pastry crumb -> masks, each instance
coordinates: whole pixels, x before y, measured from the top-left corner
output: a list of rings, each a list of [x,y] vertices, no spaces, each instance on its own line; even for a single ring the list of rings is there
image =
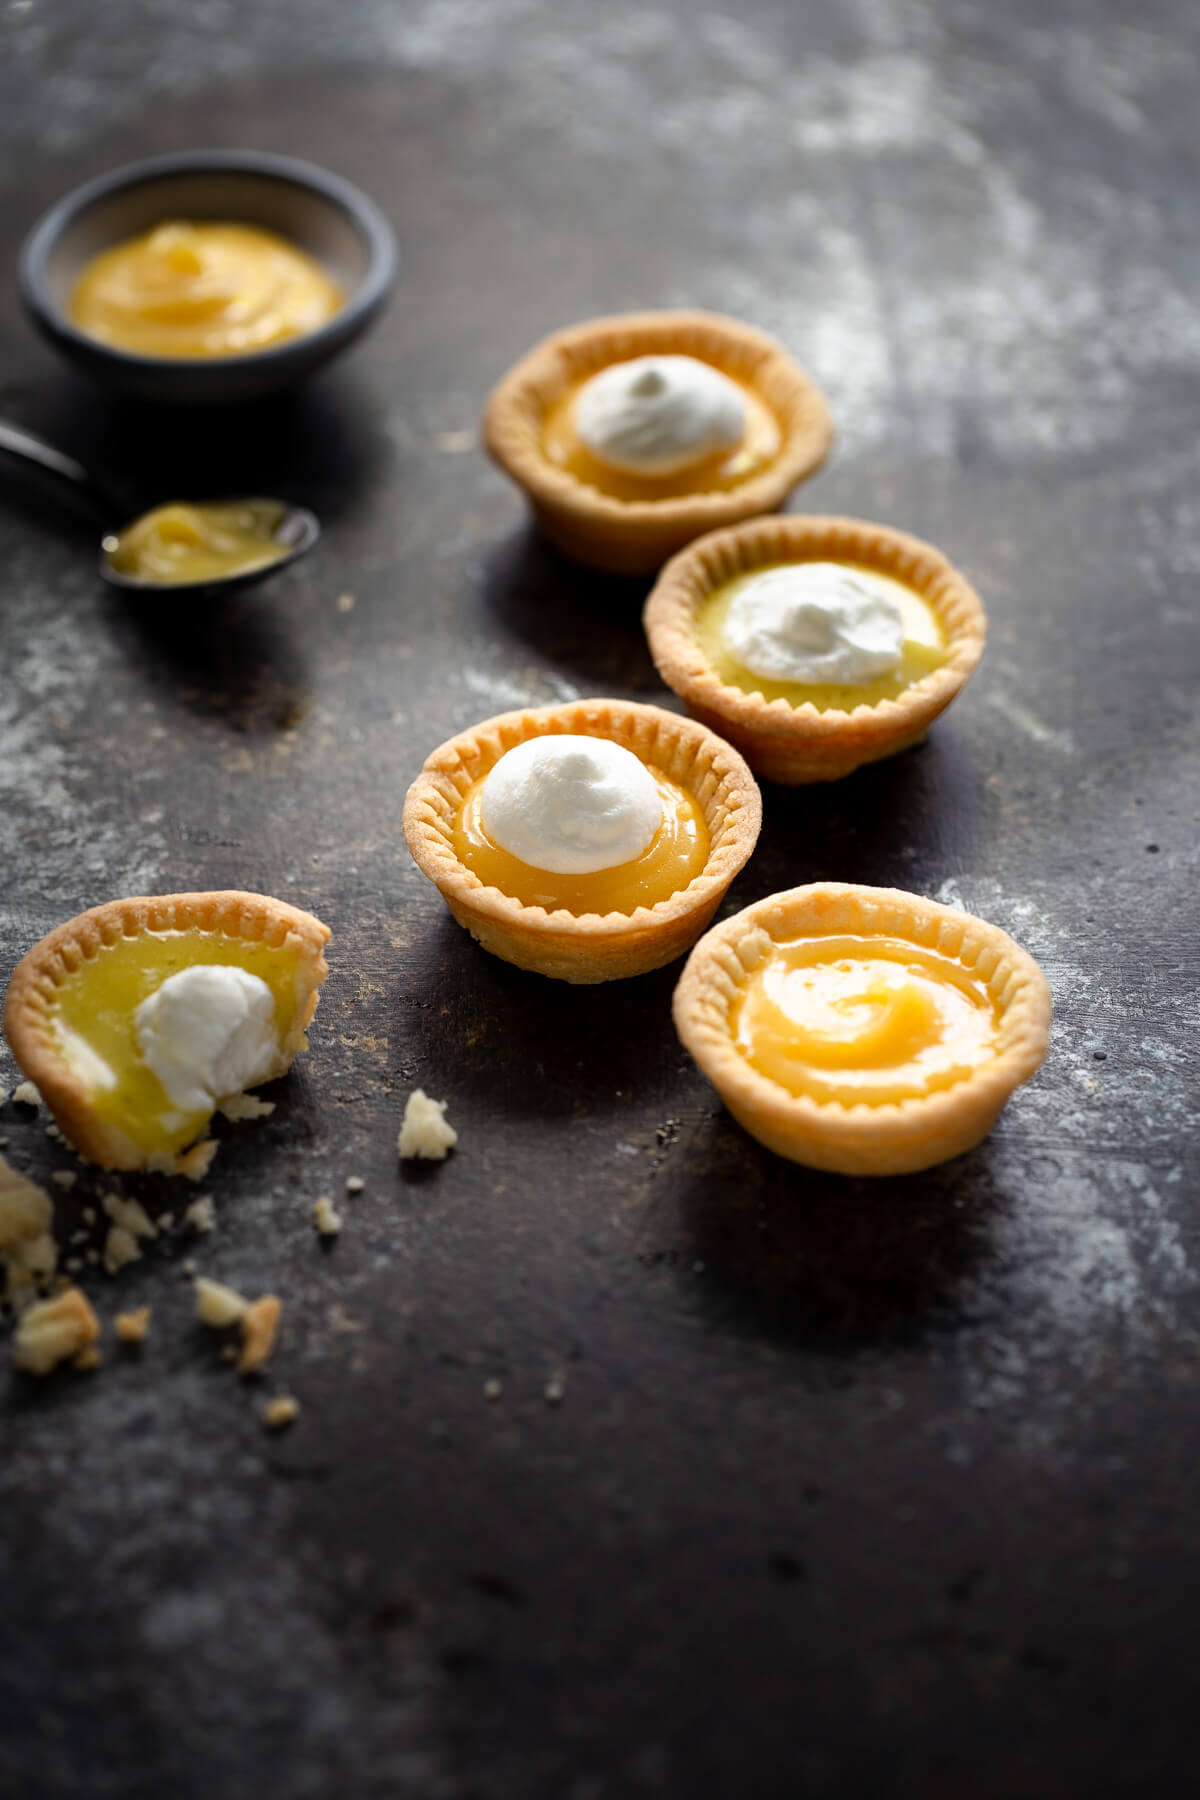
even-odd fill
[[[550,1405],[559,1405],[565,1397],[565,1385],[561,1380],[553,1378],[545,1383],[543,1393],[546,1403]]]
[[[119,1313],[115,1319],[115,1332],[118,1340],[125,1344],[138,1345],[144,1342],[148,1334],[152,1310],[148,1304],[139,1308]]]
[[[490,1402],[496,1402],[501,1398],[503,1391],[503,1384],[497,1377],[487,1378],[483,1384],[483,1395]]]
[[[52,1171],[51,1180],[65,1192],[70,1192],[76,1185],[78,1178],[77,1172],[69,1169]]]
[[[24,1080],[13,1090],[12,1099],[23,1104],[35,1107],[40,1107],[42,1103],[42,1097],[40,1091],[32,1081]]]
[[[108,1233],[104,1244],[103,1263],[106,1274],[112,1275],[130,1263],[141,1259],[141,1253],[137,1241],[132,1232],[122,1225],[112,1225]]]
[[[195,1280],[196,1317],[204,1324],[214,1329],[221,1329],[240,1322],[247,1312],[248,1304],[244,1297],[226,1285],[199,1275]]]
[[[458,1132],[445,1120],[446,1101],[432,1100],[419,1087],[409,1096],[397,1142],[398,1153],[403,1159],[418,1158],[429,1160],[442,1160],[457,1142]]]
[[[338,612],[345,614],[350,612],[355,608],[356,598],[352,592],[343,592],[337,596],[336,605]]]
[[[313,1221],[316,1229],[320,1235],[330,1237],[338,1235],[343,1227],[343,1219],[328,1196],[321,1196],[316,1201],[313,1212]]]
[[[282,1308],[281,1302],[277,1296],[268,1293],[246,1307],[241,1319],[242,1349],[238,1362],[239,1373],[245,1375],[253,1373],[262,1367],[271,1354],[277,1335]]]
[[[262,1420],[268,1430],[277,1431],[291,1424],[300,1413],[300,1404],[292,1395],[283,1394],[274,1397],[262,1408]]]
[[[88,1345],[75,1356],[72,1367],[80,1371],[91,1371],[101,1366],[103,1360],[102,1353],[96,1345]]]
[[[204,1179],[219,1148],[217,1140],[207,1139],[176,1159],[172,1170],[197,1183]]]
[[[345,1186],[348,1193],[353,1194],[357,1194],[362,1193],[366,1185],[364,1178],[356,1175],[352,1175],[346,1178]]]
[[[275,1110],[276,1102],[262,1100],[249,1093],[231,1096],[220,1103],[218,1110],[226,1119],[235,1122],[269,1116]]]
[[[49,1281],[57,1268],[58,1250],[53,1234],[53,1204],[45,1190],[13,1168],[4,1157],[0,1155],[0,1270],[3,1274],[0,1296],[18,1309],[31,1300],[36,1287]]]
[[[46,1375],[62,1362],[71,1358],[79,1368],[95,1367],[100,1355],[94,1348],[101,1331],[95,1313],[79,1288],[71,1286],[49,1299],[37,1302],[28,1309],[20,1320],[14,1339],[14,1367],[35,1375]]]
[[[200,1234],[208,1234],[214,1230],[216,1222],[214,1197],[210,1194],[202,1196],[187,1206],[184,1215],[185,1222]]]
[[[175,1217],[173,1213],[169,1212],[164,1212],[159,1217],[157,1223],[159,1231],[164,1233],[170,1231],[173,1227],[175,1223]]]
[[[101,1197],[102,1208],[112,1223],[128,1232],[134,1238],[155,1239],[159,1230],[138,1201],[125,1199],[118,1193],[108,1193]]]

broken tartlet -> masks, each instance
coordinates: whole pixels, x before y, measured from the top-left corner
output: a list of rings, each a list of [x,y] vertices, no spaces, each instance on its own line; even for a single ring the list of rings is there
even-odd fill
[[[126,1170],[144,1168],[202,1176],[216,1147],[203,1136],[215,1110],[253,1087],[281,1076],[301,1049],[327,969],[323,951],[330,932],[317,918],[276,899],[237,890],[111,900],[61,925],[31,949],[12,974],[2,1020],[15,1060],[39,1090],[59,1126],[82,1156],[102,1166]]]
[[[790,784],[835,779],[918,742],[964,684],[981,657],[986,635],[984,607],[972,587],[937,549],[900,531],[854,519],[796,516],[758,519],[706,536],[671,559],[646,602],[644,622],[651,653],[662,680],[684,699],[690,712],[730,739],[759,776]]]
[[[734,1117],[758,1140],[777,1154],[811,1167],[854,1175],[902,1174],[926,1168],[973,1147],[986,1135],[1015,1088],[1035,1074],[1046,1054],[1052,1007],[1049,986],[1034,960],[1005,933],[980,919],[898,890],[821,882],[774,895],[725,920],[696,944],[676,989],[673,1012],[679,1035]]]
[[[741,756],[702,725],[653,706],[609,700],[587,700],[554,707],[510,712],[461,733],[432,752],[406,798],[402,823],[410,851],[424,874],[438,887],[454,917],[488,950],[519,967],[580,984],[642,974],[674,960],[694,942],[753,849],[761,823],[760,791]]]
[[[504,376],[488,399],[483,416],[483,440],[493,459],[526,491],[541,529],[555,545],[579,562],[620,573],[650,573],[699,534],[778,508],[792,488],[822,465],[834,433],[826,402],[803,369],[768,335],[732,319],[697,311],[662,311],[599,318],[559,331],[539,343]]]

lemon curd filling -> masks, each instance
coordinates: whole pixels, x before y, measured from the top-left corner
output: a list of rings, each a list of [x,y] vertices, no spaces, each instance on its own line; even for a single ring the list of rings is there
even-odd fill
[[[289,548],[274,537],[288,510],[276,499],[214,503],[170,503],[146,513],[104,543],[112,567],[126,576],[156,584],[179,585],[217,580],[267,566],[287,556]]]
[[[291,1028],[308,989],[298,978],[295,955],[290,949],[194,930],[124,936],[79,965],[57,989],[52,1012],[54,1030],[64,1059],[88,1089],[91,1109],[148,1155],[181,1150],[195,1139],[211,1117],[212,1108],[185,1111],[174,1107],[163,1085],[139,1053],[134,1016],[141,1003],[173,974],[200,964],[235,966],[262,979],[270,990],[275,1004],[275,1028],[282,1041]]]
[[[729,1025],[738,1050],[752,1067],[796,1096],[825,1101],[882,1105],[936,1093],[969,1076],[998,1052],[997,1011],[984,983],[961,965],[941,955],[898,939],[839,936],[801,939],[775,946],[750,976],[733,1003]]]
[[[695,620],[695,639],[720,682],[760,696],[768,702],[781,698],[796,707],[809,703],[821,711],[851,711],[856,707],[893,699],[946,661],[947,650],[945,633],[931,606],[908,584],[865,565],[845,564],[848,571],[868,577],[873,586],[880,586],[901,612],[904,635],[899,664],[892,672],[855,685],[832,685],[773,679],[753,673],[735,658],[725,644],[724,627],[729,610],[739,592],[765,572],[760,568],[740,575],[716,589],[703,601]]]
[[[498,846],[483,828],[480,813],[482,780],[469,789],[455,824],[452,840],[457,858],[484,883],[527,905],[582,914],[632,913],[639,906],[651,907],[685,888],[703,871],[709,855],[709,832],[698,801],[652,765],[646,764],[661,797],[664,820],[642,854],[622,864],[581,874],[551,872],[524,861]]]
[[[100,253],[85,266],[73,291],[69,309],[72,322],[87,335],[126,351],[168,358],[226,357],[252,353],[314,330],[340,310],[346,297],[316,260],[274,233],[240,223],[170,221]]]
[[[742,392],[747,422],[741,442],[669,475],[634,474],[608,465],[589,450],[575,429],[574,414],[582,382],[549,410],[543,426],[542,447],[547,459],[585,484],[614,499],[628,502],[677,498],[701,492],[719,492],[733,489],[752,475],[767,467],[778,454],[783,439],[778,423],[763,401],[748,388]]]

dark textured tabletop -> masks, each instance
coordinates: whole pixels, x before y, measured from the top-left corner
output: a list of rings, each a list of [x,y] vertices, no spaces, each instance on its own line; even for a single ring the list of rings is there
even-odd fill
[[[82,1280],[100,1315],[151,1304],[151,1338],[89,1375],[4,1379],[0,1401],[0,1791],[17,1796],[477,1800],[855,1796],[1054,1800],[1189,1792],[1199,1584],[1200,1230],[1196,1133],[1200,292],[1196,223],[1200,18],[1190,0],[875,0],[656,7],[585,0],[231,1],[5,0],[0,5],[0,258],[9,272],[33,219],[79,180],[146,153],[205,145],[269,148],[319,161],[368,189],[395,225],[401,279],[377,331],[302,394],[235,414],[156,413],[112,400],[62,369],[0,284],[0,416],[44,433],[143,500],[261,489],[312,505],[326,524],[318,554],[222,610],[134,610],[95,579],[91,523],[7,467],[0,474],[0,981],[43,932],[94,902],[122,895],[237,885],[316,911],[334,932],[313,1040],[262,1124],[222,1127],[211,1236],[174,1228],[112,1280],[85,1263]],[[839,426],[834,458],[791,507],[883,520],[936,542],[982,592],[992,628],[981,670],[921,748],[826,788],[765,790],[765,832],[726,909],[815,877],[898,885],[975,910],[1017,936],[1048,971],[1058,1010],[1049,1062],[977,1151],[925,1175],[868,1184],[778,1162],[736,1128],[677,1043],[668,1012],[676,971],[585,990],[524,975],[478,950],[411,864],[399,830],[404,789],[433,745],[508,707],[597,693],[665,702],[638,623],[643,586],[579,572],[544,548],[475,440],[481,400],[504,369],[545,331],[603,311],[684,304],[729,312],[777,334],[823,386]],[[271,1379],[240,1384],[193,1316],[185,1262],[241,1289],[285,1298]],[[395,1156],[403,1100],[416,1084],[447,1100],[460,1143],[447,1163],[411,1172]],[[76,1163],[29,1107],[0,1108],[4,1155],[37,1180]],[[63,1245],[113,1180],[88,1170],[56,1201]],[[264,1432],[259,1408],[280,1387],[304,1409],[286,1434]],[[177,1182],[126,1180],[152,1211],[182,1211]],[[317,1195],[337,1198],[346,1228],[328,1247],[310,1223]]]

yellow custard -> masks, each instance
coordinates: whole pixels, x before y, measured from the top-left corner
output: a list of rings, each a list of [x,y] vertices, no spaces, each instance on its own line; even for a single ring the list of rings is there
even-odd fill
[[[585,484],[614,499],[628,502],[674,499],[692,494],[728,491],[768,467],[780,450],[782,439],[778,423],[764,402],[750,389],[741,389],[746,415],[746,428],[741,443],[671,475],[651,476],[616,469],[591,453],[577,433],[573,417],[582,382],[548,411],[543,428],[542,448],[549,461]]]
[[[126,351],[166,358],[216,358],[249,354],[315,330],[342,308],[346,296],[316,260],[274,233],[245,224],[169,222],[100,253],[86,265],[72,293],[69,311],[73,323],[87,335]]]
[[[482,779],[468,791],[452,832],[452,846],[461,863],[483,882],[525,905],[582,914],[632,913],[638,906],[651,907],[685,888],[703,871],[709,855],[709,832],[699,802],[652,765],[646,763],[663,803],[663,823],[641,855],[618,866],[583,874],[566,874],[547,871],[525,862],[499,847],[485,832],[480,817]]]
[[[277,500],[247,500],[204,504],[175,502],[152,510],[103,542],[112,567],[124,575],[156,584],[179,585],[211,581],[265,567],[286,557],[289,548],[274,536],[288,509]]]
[[[896,938],[846,936],[800,938],[774,947],[739,990],[730,1015],[730,1031],[741,1054],[752,1067],[793,1094],[818,1100],[879,1105],[934,1094],[969,1076],[998,1053],[997,1009],[984,981],[954,960]]]
[[[946,634],[931,606],[909,585],[870,566],[847,563],[843,566],[881,586],[900,609],[904,630],[901,662],[894,672],[859,685],[829,685],[772,680],[753,673],[738,661],[725,646],[723,627],[730,607],[739,592],[765,572],[765,567],[753,569],[714,589],[704,600],[695,619],[695,634],[698,645],[720,682],[760,696],[768,702],[780,698],[797,707],[809,703],[821,711],[847,711],[896,698],[924,676],[942,666],[947,656]]]
[[[76,968],[55,992],[52,1025],[64,1058],[88,1088],[92,1112],[124,1133],[143,1153],[176,1152],[194,1141],[211,1116],[211,1110],[183,1111],[175,1108],[159,1079],[140,1057],[134,1018],[137,1007],[169,977],[197,964],[233,965],[259,977],[270,989],[275,1002],[275,1027],[281,1040],[289,1033],[310,991],[308,979],[298,979],[296,956],[289,947],[233,938],[196,929],[121,937]]]

